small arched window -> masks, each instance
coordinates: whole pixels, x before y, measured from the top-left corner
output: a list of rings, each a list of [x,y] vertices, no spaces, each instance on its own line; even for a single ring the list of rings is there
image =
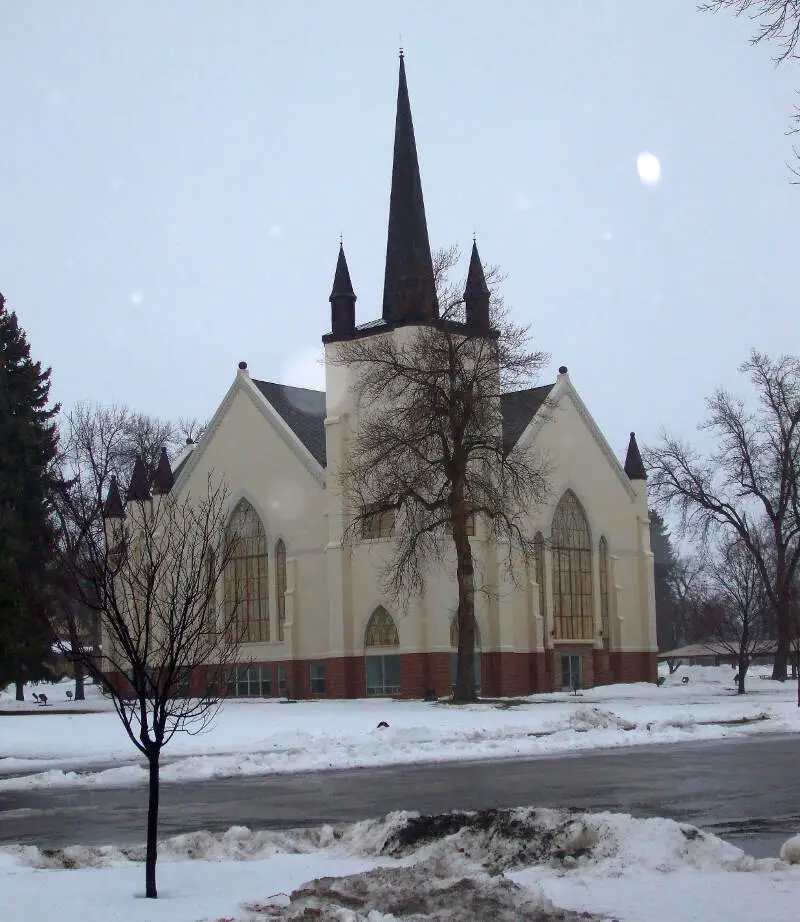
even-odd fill
[[[284,641],[285,610],[285,596],[287,585],[286,562],[286,549],[284,540],[280,539],[276,542],[275,549],[275,570],[277,622],[278,641]]]
[[[582,507],[576,496],[571,490],[567,490],[560,500],[553,516],[552,529],[553,585],[553,611],[555,635],[557,639],[592,640],[595,634],[593,608],[592,569],[592,546],[588,522]]]
[[[239,634],[243,642],[270,641],[269,608],[268,561],[266,533],[257,512],[247,500],[243,499],[236,506],[227,526],[229,540],[234,539],[233,553],[225,568],[224,588],[226,604],[230,613],[235,612],[235,619],[240,629]]]
[[[601,629],[604,647],[608,647],[610,643],[610,619],[609,615],[610,609],[609,588],[609,556],[608,543],[604,535],[600,540],[598,550],[600,604],[601,616]]]
[[[370,618],[365,631],[365,647],[382,647],[399,646],[399,636],[393,617],[380,605],[373,613]]]

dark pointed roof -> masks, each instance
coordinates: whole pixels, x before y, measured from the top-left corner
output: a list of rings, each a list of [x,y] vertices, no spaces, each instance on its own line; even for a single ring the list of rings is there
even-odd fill
[[[405,71],[404,59],[401,53],[400,61],[393,162],[383,301],[383,319],[391,323],[434,320],[438,316],[438,303],[436,295],[420,173]]]
[[[647,480],[647,475],[638,446],[634,432],[630,432],[630,439],[624,466],[624,471],[630,480]]]
[[[152,488],[154,494],[165,494],[169,493],[174,483],[174,478],[170,463],[167,454],[166,448],[162,447],[158,463],[153,477]]]
[[[511,451],[533,418],[544,403],[555,384],[549,384],[541,386],[507,393],[501,395],[501,407],[503,435],[503,448],[506,455]]]
[[[350,298],[354,301],[357,300],[351,281],[348,267],[342,244],[340,242],[340,247],[337,262],[331,294],[329,298],[331,302],[337,297]]]
[[[125,514],[116,476],[112,476],[103,508],[103,514],[104,518],[122,518]]]
[[[252,379],[253,383],[270,403],[310,453],[322,467],[326,467],[326,449],[324,423],[326,412],[326,396],[323,392]]]
[[[148,474],[143,460],[141,456],[137,456],[135,462],[131,478],[126,497],[126,503],[133,500],[140,501],[151,499],[150,486]]]
[[[464,294],[465,299],[473,295],[490,295],[482,264],[477,249],[476,240],[473,244]]]

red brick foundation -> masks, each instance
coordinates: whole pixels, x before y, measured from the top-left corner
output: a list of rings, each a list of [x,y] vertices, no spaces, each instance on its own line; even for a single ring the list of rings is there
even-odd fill
[[[509,697],[561,690],[561,654],[572,653],[581,654],[583,687],[621,682],[657,682],[657,654],[648,652],[610,652],[586,648],[559,648],[542,652],[528,653],[486,652],[481,655],[482,697]],[[278,666],[285,668],[287,695],[294,698],[324,697],[329,698],[357,698],[366,696],[366,674],[364,656],[253,663],[270,671],[272,697],[279,697]],[[439,697],[449,694],[451,689],[450,653],[401,653],[401,696],[405,698],[424,698],[430,689]],[[310,686],[310,666],[316,663],[325,664],[325,694],[312,694]],[[190,695],[200,695],[207,685],[211,671],[201,667],[193,671],[189,682]],[[130,689],[126,678],[109,672],[104,678],[113,689]]]

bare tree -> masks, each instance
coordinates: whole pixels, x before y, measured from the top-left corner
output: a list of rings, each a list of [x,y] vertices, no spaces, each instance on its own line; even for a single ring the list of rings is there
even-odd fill
[[[433,264],[442,319],[434,324],[405,328],[400,335],[373,335],[341,343],[337,361],[355,371],[354,389],[359,401],[358,427],[349,444],[339,477],[350,515],[346,530],[351,539],[370,533],[381,516],[395,516],[393,547],[382,575],[384,587],[401,604],[423,589],[427,567],[444,561],[448,548],[454,549],[456,562],[458,653],[454,701],[464,702],[475,698],[473,657],[475,644],[475,563],[469,534],[476,522],[484,529],[484,537],[509,544],[509,569],[514,555],[526,565],[533,560],[534,542],[524,529],[528,513],[546,495],[546,465],[531,452],[506,451],[502,438],[501,393],[530,383],[548,358],[531,347],[528,329],[511,324],[497,291],[498,271],[486,272],[491,298],[491,329],[481,331],[465,322],[463,287],[456,288],[447,278],[460,257],[457,248],[437,252]]]
[[[800,0],[706,0],[698,5],[698,9],[703,12],[718,12],[722,10],[732,11],[736,17],[746,14],[757,26],[756,31],[751,40],[754,45],[765,41],[777,43],[779,50],[775,57],[776,63],[782,63],[788,59],[797,57],[796,50],[800,36]]]
[[[707,562],[703,554],[692,551],[678,556],[669,575],[669,584],[674,603],[674,626],[676,642],[680,645],[693,643],[700,639],[697,629],[698,613],[705,599],[705,579]]]
[[[745,679],[752,659],[770,650],[771,613],[762,575],[752,554],[738,535],[723,542],[711,559],[708,568],[709,587],[713,594],[701,608],[699,625],[706,639],[712,643],[715,649],[721,648],[737,658],[737,689],[739,694],[746,694]]]
[[[707,402],[709,416],[701,427],[716,438],[717,447],[707,458],[675,437],[664,435],[661,444],[645,451],[645,460],[651,472],[651,495],[661,507],[678,510],[684,532],[706,541],[712,532],[722,531],[730,537],[738,536],[758,567],[769,600],[775,613],[778,640],[772,678],[785,680],[791,632],[791,591],[800,560],[800,503],[797,490],[800,477],[800,359],[788,355],[775,360],[754,350],[739,371],[748,375],[759,399],[756,410],[748,409],[744,400],[720,389]],[[764,541],[764,521],[769,533],[769,541]]]
[[[93,496],[73,499],[73,510],[87,509],[93,516],[85,522],[80,553],[64,561],[76,594],[87,608],[96,611],[103,629],[103,656],[100,662],[83,647],[77,649],[86,670],[103,684],[132,743],[148,760],[149,774],[146,867],[146,896],[155,899],[160,762],[161,751],[177,732],[200,733],[208,727],[218,709],[232,665],[238,661],[240,630],[234,605],[223,605],[216,589],[235,548],[236,536],[226,532],[227,488],[210,477],[203,495],[176,498],[169,494],[127,503],[126,514],[98,520],[93,514]],[[81,488],[73,482],[73,493]]]
[[[755,45],[764,42],[777,44],[777,53],[772,57],[777,64],[781,64],[788,60],[798,59],[797,48],[800,38],[800,0],[705,0],[697,6],[701,12],[731,11],[736,16],[747,15],[757,26],[750,42]],[[793,119],[794,124],[788,133],[793,134],[800,132],[800,107],[796,107]],[[794,182],[800,182],[800,167],[789,167],[796,178]],[[800,159],[800,148],[794,147],[795,158]]]
[[[67,489],[56,489],[51,499],[59,544],[59,558],[69,572],[74,570],[93,527],[102,522],[103,499],[114,476],[121,483],[127,483],[137,457],[142,457],[147,471],[154,471],[162,449],[176,450],[184,433],[201,433],[203,427],[195,420],[182,420],[176,425],[118,405],[104,406],[84,403],[76,405],[62,420],[60,427],[60,450],[56,463],[60,475],[58,479],[69,485]],[[78,597],[70,595],[71,581],[55,579],[55,585],[59,598],[52,608],[51,625],[57,635],[67,642],[61,645],[73,666],[75,682],[75,700],[84,700],[84,681],[81,648],[96,645],[96,619]]]

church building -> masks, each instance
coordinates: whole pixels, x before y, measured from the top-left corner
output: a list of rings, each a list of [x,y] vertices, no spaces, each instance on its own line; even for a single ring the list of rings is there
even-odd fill
[[[230,492],[230,526],[238,536],[235,556],[218,592],[230,594],[239,585],[237,616],[244,629],[242,664],[228,685],[229,695],[351,697],[445,695],[452,688],[457,643],[455,566],[441,566],[428,575],[425,590],[400,611],[381,591],[380,570],[392,543],[393,517],[382,517],[356,538],[347,533],[338,473],[357,414],[351,375],[335,358],[339,343],[362,336],[396,336],[404,327],[436,324],[439,313],[404,62],[401,54],[382,315],[356,324],[356,296],[341,245],[330,296],[329,330],[321,330],[326,356],[326,392],[287,386],[252,376],[244,361],[202,437],[179,458],[173,476],[163,455],[155,485],[131,483],[127,499],[141,499],[141,492],[203,493],[210,471],[223,476]],[[501,396],[504,451],[535,451],[549,459],[548,499],[531,510],[525,526],[537,545],[534,567],[512,579],[500,563],[509,550],[483,536],[477,520],[470,545],[494,591],[476,594],[476,680],[483,696],[508,696],[610,683],[656,680],[655,602],[645,469],[633,433],[622,465],[562,367],[554,382]],[[467,314],[478,324],[485,310],[488,331],[488,291],[477,248],[473,245],[465,298]],[[123,514],[118,497],[105,514]]]

